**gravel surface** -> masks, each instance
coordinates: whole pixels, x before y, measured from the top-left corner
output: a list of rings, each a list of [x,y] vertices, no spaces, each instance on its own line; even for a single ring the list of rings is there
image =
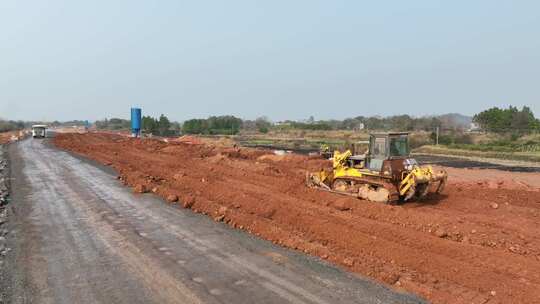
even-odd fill
[[[12,250],[7,242],[9,231],[7,228],[8,226],[8,211],[9,194],[8,183],[9,173],[7,160],[5,156],[4,146],[0,145],[0,303],[5,303],[6,293],[6,287],[2,282],[7,281],[7,274],[5,270],[5,264],[6,256]]]

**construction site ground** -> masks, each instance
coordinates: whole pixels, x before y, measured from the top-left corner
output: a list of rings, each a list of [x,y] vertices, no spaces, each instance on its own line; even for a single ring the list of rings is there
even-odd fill
[[[114,170],[91,160],[62,151],[49,144],[49,139],[26,139],[5,147],[8,156],[10,170],[0,170],[2,174],[9,171],[10,197],[6,217],[1,213],[0,228],[3,238],[0,242],[0,303],[183,303],[329,303],[426,303],[421,298],[409,294],[397,292],[366,278],[359,277],[320,259],[281,247],[192,211],[177,204],[169,204],[157,196],[150,194],[137,194],[117,180]],[[88,143],[98,144],[91,136]],[[140,163],[147,168],[152,164]],[[115,137],[104,136],[108,140]]]
[[[117,135],[91,134],[59,134],[53,141],[58,147],[90,158],[114,169],[122,182],[132,187],[134,192],[153,192],[173,204],[207,215],[213,219],[285,247],[322,259],[351,271],[391,286],[394,290],[411,292],[436,303],[539,303],[540,275],[540,172],[512,172],[490,169],[449,168],[449,183],[442,195],[432,195],[421,201],[394,206],[369,202],[307,188],[304,183],[306,172],[330,166],[328,161],[295,154],[279,156],[267,151],[243,148],[220,147],[209,144],[180,143],[133,139]],[[128,208],[136,208],[144,218],[145,210],[135,202]],[[178,220],[182,221],[182,214],[178,212]]]

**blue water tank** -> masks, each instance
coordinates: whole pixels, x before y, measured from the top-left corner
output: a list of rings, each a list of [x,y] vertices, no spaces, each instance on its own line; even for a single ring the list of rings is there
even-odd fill
[[[132,132],[134,136],[138,136],[140,134],[141,126],[141,109],[139,108],[131,108],[131,124]]]

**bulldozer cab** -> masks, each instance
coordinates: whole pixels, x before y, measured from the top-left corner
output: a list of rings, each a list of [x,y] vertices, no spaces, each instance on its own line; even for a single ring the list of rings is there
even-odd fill
[[[369,153],[366,160],[367,169],[378,172],[381,171],[383,164],[385,160],[407,158],[409,157],[409,153],[408,133],[379,133],[370,135],[369,149]]]

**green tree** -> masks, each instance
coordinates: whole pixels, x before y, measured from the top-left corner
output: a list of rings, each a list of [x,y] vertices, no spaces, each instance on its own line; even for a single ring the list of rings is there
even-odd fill
[[[14,121],[10,120],[8,121],[0,119],[0,132],[4,132],[18,130],[23,129],[25,126],[24,122],[20,121]]]
[[[478,123],[481,128],[487,131],[502,133],[511,133],[522,134],[530,132],[534,130],[538,130],[539,123],[532,112],[529,107],[523,107],[521,111],[510,105],[508,109],[502,109],[495,107],[489,109],[475,115],[473,119],[474,122]]]
[[[108,119],[105,118],[104,120],[99,120],[95,122],[96,128],[99,129],[108,129]]]
[[[184,122],[182,126],[182,132],[188,134],[202,134],[207,133],[208,129],[207,124],[205,119],[192,119]]]
[[[529,107],[523,107],[522,111],[512,113],[512,119],[510,123],[510,128],[518,133],[524,133],[537,128],[536,127],[537,121]]]
[[[208,118],[207,122],[208,128],[208,132],[211,134],[228,134],[230,135],[238,133],[242,125],[242,120],[233,116],[213,116]]]
[[[125,130],[130,129],[131,125],[131,124],[130,120],[123,119],[119,118],[110,118],[109,120],[105,119],[104,122],[103,127],[104,129],[115,130]]]
[[[187,134],[237,134],[242,126],[242,120],[233,116],[213,116],[206,119],[193,119],[185,121],[182,127],[182,131]]]
[[[163,114],[161,114],[159,118],[158,125],[159,134],[162,136],[166,136],[168,133],[171,125],[169,119]]]
[[[272,125],[272,124],[267,117],[260,117],[255,120],[255,124],[257,129],[260,133],[268,133],[270,128]]]
[[[143,131],[148,134],[152,134],[157,135],[158,133],[158,122],[153,118],[149,116],[143,116],[142,119],[142,126],[141,126]]]
[[[175,121],[170,123],[172,124],[171,125],[170,130],[173,131],[176,135],[180,133],[181,131],[181,126],[179,122]]]

